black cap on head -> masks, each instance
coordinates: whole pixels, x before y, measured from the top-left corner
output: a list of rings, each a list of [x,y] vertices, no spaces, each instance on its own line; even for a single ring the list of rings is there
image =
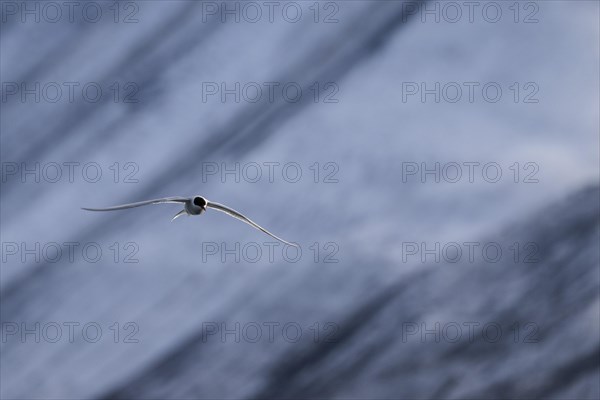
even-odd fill
[[[207,203],[205,199],[203,197],[197,196],[193,198],[193,204],[199,207],[203,207],[202,208],[206,207]]]

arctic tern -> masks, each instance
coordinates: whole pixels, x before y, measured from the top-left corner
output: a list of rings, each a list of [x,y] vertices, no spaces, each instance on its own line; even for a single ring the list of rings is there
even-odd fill
[[[179,197],[170,197],[120,205],[106,208],[82,208],[83,210],[92,211],[111,211],[120,210],[143,206],[152,204],[171,203],[178,203],[183,204],[184,208],[171,219],[174,220],[183,215],[199,215],[206,211],[209,207],[225,213],[248,224],[270,236],[290,246],[298,247],[298,245],[286,241],[273,234],[251,220],[240,213],[224,205],[214,202],[209,201],[203,197],[198,195],[191,198]]]

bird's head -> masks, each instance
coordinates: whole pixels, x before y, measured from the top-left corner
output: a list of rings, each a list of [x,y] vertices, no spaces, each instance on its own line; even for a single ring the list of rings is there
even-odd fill
[[[206,199],[201,196],[193,196],[186,204],[186,211],[191,215],[198,215],[206,211],[208,203]]]

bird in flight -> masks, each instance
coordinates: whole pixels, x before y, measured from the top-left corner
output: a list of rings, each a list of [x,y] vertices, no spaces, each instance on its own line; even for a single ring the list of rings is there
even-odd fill
[[[245,216],[238,212],[224,205],[206,200],[203,196],[195,196],[191,198],[179,197],[170,197],[120,205],[106,208],[81,208],[87,211],[111,211],[120,210],[143,206],[152,204],[171,203],[178,203],[183,204],[183,209],[172,218],[172,221],[183,215],[199,215],[211,208],[218,210],[246,223],[272,237],[290,246],[298,247],[298,245],[286,241],[273,234]]]

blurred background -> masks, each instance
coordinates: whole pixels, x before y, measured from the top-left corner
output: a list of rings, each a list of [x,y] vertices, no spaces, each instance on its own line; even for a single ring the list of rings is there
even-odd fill
[[[2,1],[0,35],[1,221],[2,263],[0,271],[0,394],[3,399],[27,399],[454,398],[598,398],[600,362],[599,238],[599,2],[591,1],[406,2],[402,1],[152,1]],[[103,207],[161,197],[196,194],[234,208],[301,249],[284,246],[258,231],[217,211],[169,221],[181,208],[173,203],[108,213],[83,212],[80,207]]]

